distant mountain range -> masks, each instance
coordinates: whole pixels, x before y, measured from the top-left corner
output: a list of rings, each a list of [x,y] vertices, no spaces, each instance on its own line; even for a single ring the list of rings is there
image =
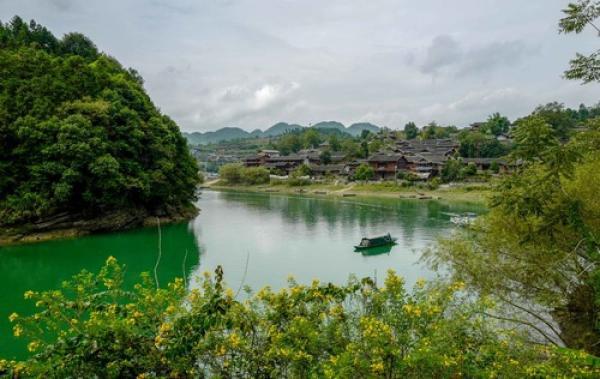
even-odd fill
[[[308,127],[296,124],[290,124],[283,122],[279,122],[263,131],[259,129],[249,132],[237,127],[226,127],[213,131],[202,133],[203,132],[182,133],[190,144],[196,145],[214,143],[239,139],[276,137],[288,132],[300,130]],[[360,135],[364,129],[376,133],[381,129],[379,126],[369,123],[355,123],[346,128],[342,123],[335,121],[323,121],[310,126],[313,128],[329,132],[334,130],[354,136]]]

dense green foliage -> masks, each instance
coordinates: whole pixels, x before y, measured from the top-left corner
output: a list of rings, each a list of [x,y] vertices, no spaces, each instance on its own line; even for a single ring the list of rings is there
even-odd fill
[[[240,164],[226,164],[221,167],[219,171],[220,177],[228,184],[233,185],[240,184],[249,185],[264,184],[269,183],[270,177],[269,171],[263,167],[245,167]]]
[[[467,157],[471,158],[478,157],[488,157],[490,158],[503,156],[510,150],[500,142],[493,136],[491,135],[473,131],[462,131],[458,138],[460,143],[459,150],[460,157]]]
[[[510,121],[506,117],[499,114],[499,113],[495,113],[490,115],[485,123],[483,127],[483,132],[497,136],[508,132],[510,127]]]
[[[495,316],[526,326],[535,338],[586,350],[596,355],[600,354],[600,236],[600,199],[597,192],[600,185],[600,118],[587,121],[587,130],[576,134],[567,144],[560,144],[557,130],[540,116],[536,115],[520,121],[514,133],[515,145],[512,157],[520,162],[516,172],[501,179],[494,192],[491,203],[491,211],[468,230],[445,242],[435,251],[432,260],[435,264],[446,263],[453,270],[456,280],[463,280],[472,288],[482,294],[489,294],[506,306],[505,311]]]
[[[411,140],[409,139],[414,139],[418,136],[419,130],[414,122],[409,122],[404,126],[404,130],[405,138]]]
[[[11,315],[14,334],[28,339],[32,357],[24,362],[0,361],[0,369],[10,374],[49,377],[245,377],[261,378],[282,377],[374,378],[379,377],[413,378],[490,377],[518,378],[525,377],[593,377],[600,372],[593,358],[581,352],[525,344],[517,333],[496,328],[484,315],[494,306],[487,300],[475,301],[461,291],[463,283],[435,284],[418,281],[412,293],[405,291],[403,279],[390,271],[382,286],[377,286],[369,277],[359,281],[352,278],[345,287],[313,281],[312,285],[301,285],[290,279],[288,288],[275,292],[267,287],[243,301],[236,300],[237,294],[225,287],[221,269],[217,268],[214,277],[206,274],[199,287],[187,292],[182,280],[176,281],[164,289],[156,289],[148,274],[131,292],[122,288],[124,269],[111,257],[98,275],[83,272],[64,284],[62,289],[40,293],[28,291],[24,296],[36,304],[38,312],[30,316]]]
[[[98,51],[92,42],[81,34],[71,33],[59,40],[44,28],[32,22],[28,25],[16,16],[11,22],[0,27],[0,224],[27,222],[62,212],[85,212],[91,216],[115,209],[146,208],[151,212],[189,205],[193,198],[197,179],[197,167],[176,124],[158,111],[144,91],[141,77],[133,70],[126,70],[114,59]]]

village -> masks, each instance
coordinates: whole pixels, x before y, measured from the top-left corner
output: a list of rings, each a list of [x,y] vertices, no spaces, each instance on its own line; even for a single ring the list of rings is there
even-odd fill
[[[451,138],[444,139],[412,140],[400,139],[383,149],[374,152],[365,158],[349,159],[344,152],[332,152],[329,142],[323,142],[316,148],[300,150],[296,153],[284,155],[277,150],[262,149],[257,154],[246,157],[241,161],[245,167],[264,167],[272,174],[281,177],[289,176],[300,167],[304,165],[309,168],[310,176],[314,178],[334,177],[339,179],[354,180],[357,168],[362,165],[370,167],[373,173],[369,179],[375,181],[394,180],[408,177],[416,181],[426,181],[439,176],[445,164],[450,160],[455,159],[465,166],[474,166],[476,170],[480,172],[492,170],[497,173],[509,171],[510,165],[505,158],[473,158],[459,157],[459,142]]]

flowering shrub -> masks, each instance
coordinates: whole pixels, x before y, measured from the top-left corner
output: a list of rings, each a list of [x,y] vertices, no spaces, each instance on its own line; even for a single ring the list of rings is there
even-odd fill
[[[25,362],[0,361],[0,373],[17,376],[64,377],[270,377],[409,377],[597,377],[600,371],[594,358],[582,352],[546,346],[535,346],[525,343],[517,333],[500,330],[482,314],[490,305],[485,300],[475,301],[462,293],[463,283],[446,284],[418,282],[412,292],[405,291],[403,279],[390,270],[383,286],[377,286],[368,278],[362,280],[352,279],[344,286],[314,282],[310,285],[300,285],[290,278],[289,287],[276,291],[266,287],[242,300],[236,300],[232,290],[224,287],[222,270],[218,268],[213,276],[206,274],[200,288],[187,291],[182,280],[177,280],[164,289],[156,289],[148,274],[130,291],[122,289],[123,269],[111,256],[97,276],[84,271],[63,284],[63,289],[38,293],[29,291],[24,296],[35,302],[39,312],[29,316],[11,315],[14,334],[30,340],[31,357]]]

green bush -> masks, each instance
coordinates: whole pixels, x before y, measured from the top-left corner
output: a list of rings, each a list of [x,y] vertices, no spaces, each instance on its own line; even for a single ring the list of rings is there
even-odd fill
[[[241,184],[248,185],[264,184],[269,183],[270,173],[265,167],[245,167],[237,163],[233,163],[231,164],[226,164],[221,167],[219,171],[220,176],[228,185],[237,185]]]
[[[242,173],[243,165],[235,163],[230,164],[226,164],[220,167],[219,172],[219,177],[223,180],[228,184],[232,184],[233,185],[242,183]]]
[[[270,176],[269,172],[266,168],[262,167],[250,167],[241,169],[241,179],[244,184],[248,185],[265,184],[269,183]]]
[[[289,176],[288,181],[288,185],[293,186],[303,186],[311,184],[311,179],[307,178],[311,173],[312,171],[308,165],[302,164],[295,169]]]
[[[475,175],[477,172],[477,167],[474,162],[469,162],[468,164],[461,169],[461,175],[462,177],[471,176]]]
[[[85,271],[64,283],[62,289],[43,292],[28,291],[24,296],[37,305],[37,313],[27,316],[11,315],[14,334],[28,340],[32,356],[24,362],[0,360],[0,371],[12,377],[321,377],[329,378],[384,377],[408,378],[497,377],[510,378],[533,377],[596,377],[600,373],[591,356],[579,351],[529,344],[516,332],[503,330],[485,316],[493,306],[488,300],[475,301],[471,295],[461,293],[464,284],[460,282],[445,284],[419,280],[412,292],[406,292],[403,279],[390,270],[381,288],[369,278],[361,280],[351,279],[347,285],[322,284],[315,280],[311,285],[300,285],[290,278],[289,287],[276,292],[266,287],[242,302],[236,300],[236,294],[224,285],[222,270],[218,266],[214,277],[206,274],[199,288],[187,291],[181,279],[159,290],[147,273],[131,292],[122,288],[124,269],[111,256],[97,276]]]
[[[441,184],[441,180],[439,177],[435,177],[427,182],[427,188],[431,190],[433,190],[438,189]]]
[[[375,173],[373,168],[369,165],[363,163],[359,165],[355,171],[354,175],[354,179],[357,180],[362,181],[366,181],[370,180],[374,177]]]

